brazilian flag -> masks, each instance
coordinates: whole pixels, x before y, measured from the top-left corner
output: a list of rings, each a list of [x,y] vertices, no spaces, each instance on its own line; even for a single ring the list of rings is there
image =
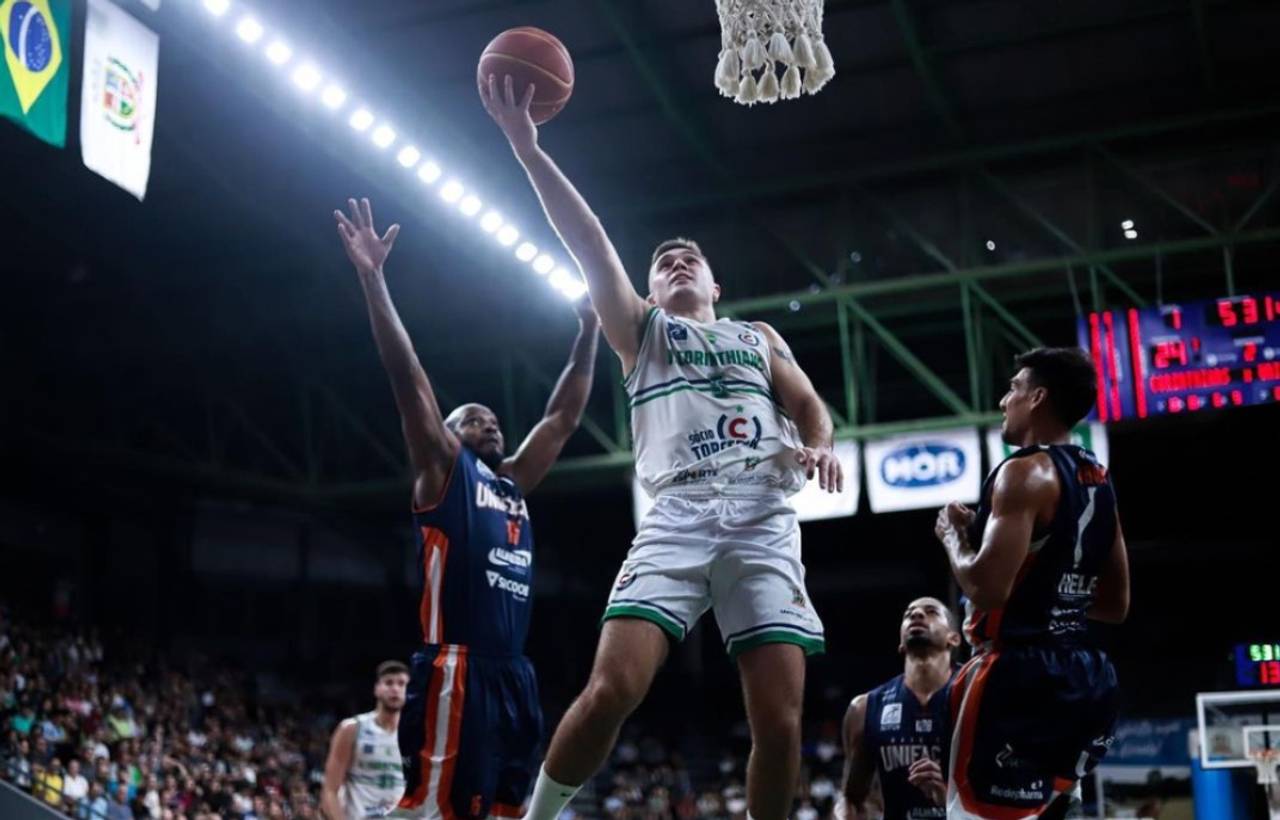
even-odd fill
[[[3,39],[4,61],[0,68],[0,115],[12,119],[44,141],[60,147],[65,145],[70,62],[68,48],[71,25],[71,0],[0,0],[0,35]]]

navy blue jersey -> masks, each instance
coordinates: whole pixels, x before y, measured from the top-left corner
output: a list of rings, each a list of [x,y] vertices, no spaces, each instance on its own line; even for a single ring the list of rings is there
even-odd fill
[[[1048,644],[1066,646],[1077,645],[1087,630],[1087,610],[1092,602],[1101,571],[1114,544],[1117,524],[1115,492],[1107,471],[1088,450],[1072,445],[1045,445],[1020,449],[1002,463],[1046,453],[1054,463],[1061,489],[1057,510],[1050,525],[1034,532],[1028,553],[1020,569],[1009,598],[1002,609],[983,611],[968,603],[965,636],[974,647],[990,647],[1009,642]],[[991,510],[991,499],[998,466],[986,480],[978,513],[970,533],[971,544],[980,545]]]
[[[874,760],[883,795],[885,820],[905,820],[919,818],[945,818],[946,807],[936,805],[918,788],[908,782],[908,773],[913,762],[926,757],[936,760],[945,772],[949,757],[950,737],[949,684],[931,696],[926,706],[921,704],[917,696],[905,685],[904,676],[900,675],[868,693],[863,735],[864,752]]]
[[[496,655],[522,655],[530,620],[533,573],[533,539],[526,504],[513,479],[496,474],[467,448],[461,447],[441,498],[435,506],[414,511],[423,584],[419,613],[424,643],[466,645],[473,651]]]

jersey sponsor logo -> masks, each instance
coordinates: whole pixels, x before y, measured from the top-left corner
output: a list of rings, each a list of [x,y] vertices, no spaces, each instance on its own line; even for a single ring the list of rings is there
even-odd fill
[[[880,719],[880,725],[882,729],[896,728],[901,725],[902,715],[902,703],[888,703],[883,706]]]
[[[903,768],[908,768],[919,760],[924,759],[941,760],[942,750],[940,745],[935,745],[916,743],[905,743],[903,744],[885,744],[880,747],[880,761],[883,771],[887,773]]]
[[[512,498],[502,495],[495,491],[484,481],[478,481],[476,485],[475,498],[475,504],[477,508],[490,509],[521,518],[528,518],[527,506],[523,499]]]
[[[719,474],[718,468],[691,468],[679,471],[671,480],[673,485],[683,484],[688,483],[713,479]]]
[[[518,598],[524,600],[528,598],[529,594],[529,585],[525,583],[513,581],[492,570],[486,570],[486,577],[491,588],[496,588],[509,593]]]
[[[965,472],[966,458],[963,449],[944,443],[927,443],[905,447],[890,452],[882,459],[880,468],[881,476],[885,483],[893,487],[916,488],[942,485],[960,478]]]
[[[745,344],[755,347],[760,344],[760,339],[756,334],[749,332],[743,332],[738,337],[739,340]]]
[[[1071,573],[1064,573],[1060,579],[1057,590],[1060,595],[1074,597],[1092,597],[1095,593],[1099,578],[1094,575]]]
[[[669,350],[666,357],[668,365],[708,367],[723,367],[731,365],[739,365],[754,368],[763,373],[765,369],[764,360],[757,351],[742,349],[733,349],[721,351],[698,350]]]
[[[1107,469],[1099,464],[1089,461],[1083,461],[1078,465],[1076,480],[1084,487],[1099,486],[1105,484],[1107,479]]]
[[[758,417],[732,416],[726,414],[720,416],[714,429],[706,429],[686,435],[694,458],[703,459],[733,447],[744,446],[750,449],[758,449],[763,433],[763,425]]]
[[[678,322],[670,322],[667,327],[667,333],[669,340],[673,342],[682,341],[687,341],[688,337],[688,327]]]
[[[916,732],[921,733],[929,733],[933,731],[933,720],[930,718],[921,718],[916,720],[915,725]]]
[[[532,565],[532,555],[530,550],[519,550],[511,551],[501,548],[492,548],[487,555],[490,563],[498,567],[511,568],[525,571]]]

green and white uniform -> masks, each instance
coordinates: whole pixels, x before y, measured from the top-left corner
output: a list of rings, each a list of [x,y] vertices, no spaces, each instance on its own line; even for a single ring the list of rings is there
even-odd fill
[[[803,487],[806,478],[796,456],[802,445],[797,429],[773,392],[769,346],[763,335],[750,324],[724,319],[702,324],[655,308],[646,317],[635,368],[624,382],[630,402],[637,478],[656,502],[643,521],[614,585],[604,618],[637,617],[652,621],[679,640],[708,609],[713,609],[730,656],[764,643],[793,642],[812,654],[823,650],[823,628],[805,593],[798,521],[786,497]]]
[[[355,717],[357,728],[351,762],[346,781],[341,787],[339,796],[347,819],[384,817],[395,809],[404,791],[405,781],[396,730],[386,731],[376,723],[376,712],[368,712]]]

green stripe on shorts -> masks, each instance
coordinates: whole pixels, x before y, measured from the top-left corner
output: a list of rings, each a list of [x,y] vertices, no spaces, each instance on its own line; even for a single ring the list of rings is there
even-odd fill
[[[631,603],[616,605],[607,607],[601,621],[602,625],[607,620],[621,617],[630,618],[636,618],[652,622],[677,641],[683,641],[685,631],[683,626],[657,610],[638,604]]]
[[[825,652],[825,641],[821,638],[817,638],[783,628],[777,628],[761,632],[741,638],[731,638],[727,645],[727,651],[731,659],[735,659],[745,651],[765,645],[779,643],[787,643],[799,646],[803,649],[806,655],[820,654]]]

